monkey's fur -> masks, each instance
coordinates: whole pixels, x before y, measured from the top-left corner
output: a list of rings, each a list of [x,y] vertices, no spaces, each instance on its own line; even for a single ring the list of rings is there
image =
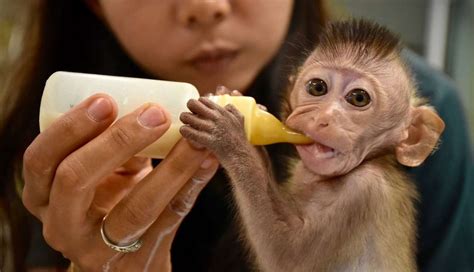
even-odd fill
[[[353,20],[330,24],[320,38],[320,42],[293,78],[288,95],[288,116],[285,121],[288,126],[311,137],[316,143],[296,147],[301,158],[294,163],[291,178],[283,185],[275,182],[267,158],[247,141],[243,127],[243,118],[233,106],[221,107],[204,98],[189,101],[188,106],[193,113],[183,113],[180,118],[186,125],[181,128],[181,133],[189,140],[212,150],[229,175],[246,237],[260,270],[266,271],[416,271],[415,254],[416,228],[414,202],[417,196],[415,187],[399,168],[399,163],[409,166],[417,166],[432,152],[445,125],[431,108],[420,104],[410,72],[401,60],[399,40],[383,27],[364,21]]]

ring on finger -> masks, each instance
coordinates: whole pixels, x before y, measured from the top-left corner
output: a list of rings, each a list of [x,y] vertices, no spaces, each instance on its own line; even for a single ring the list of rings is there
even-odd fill
[[[142,243],[140,239],[138,239],[127,245],[118,245],[113,242],[109,239],[105,233],[104,228],[104,224],[107,217],[108,216],[104,216],[104,217],[101,224],[100,230],[101,236],[105,244],[110,248],[116,251],[123,253],[129,253],[137,251],[142,245]]]

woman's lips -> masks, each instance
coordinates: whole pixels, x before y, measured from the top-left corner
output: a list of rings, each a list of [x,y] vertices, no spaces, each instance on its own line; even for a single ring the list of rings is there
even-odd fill
[[[195,56],[190,60],[191,65],[196,69],[202,72],[207,73],[216,73],[223,70],[227,68],[236,57],[238,54],[238,50],[226,49],[214,49],[216,50],[202,51]]]

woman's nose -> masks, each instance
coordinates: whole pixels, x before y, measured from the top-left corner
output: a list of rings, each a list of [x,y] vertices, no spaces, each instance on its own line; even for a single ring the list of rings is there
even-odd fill
[[[231,11],[231,6],[229,2],[231,0],[177,0],[178,4],[177,15],[179,22],[187,27],[192,27],[196,26],[205,27],[212,26],[220,22],[226,18]]]

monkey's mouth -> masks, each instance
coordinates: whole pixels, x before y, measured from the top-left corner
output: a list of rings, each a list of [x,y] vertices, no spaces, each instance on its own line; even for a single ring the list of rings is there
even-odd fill
[[[296,148],[301,157],[303,158],[308,156],[317,159],[329,159],[335,157],[338,153],[335,149],[317,142],[313,142],[315,143],[304,145],[296,145]]]

